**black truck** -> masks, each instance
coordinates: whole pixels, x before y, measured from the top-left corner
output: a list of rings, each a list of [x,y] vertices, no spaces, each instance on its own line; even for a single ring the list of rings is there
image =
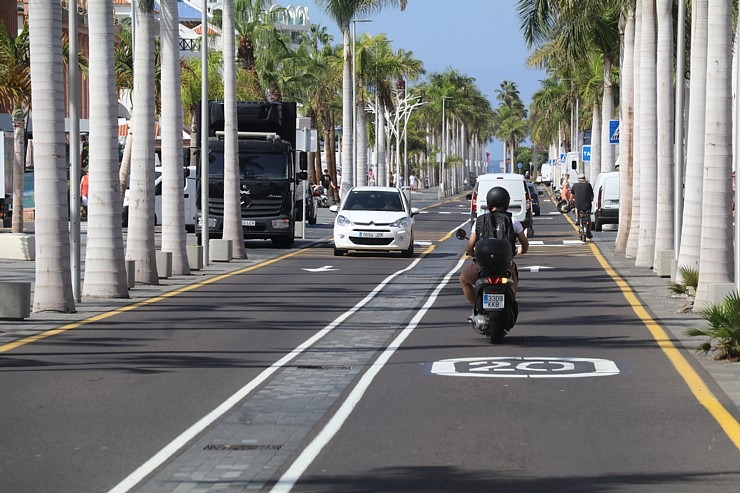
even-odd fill
[[[302,220],[302,200],[308,199],[312,201],[310,192],[305,198],[302,193],[302,181],[307,179],[307,165],[306,152],[296,152],[296,102],[238,102],[237,107],[238,149],[240,178],[241,220],[245,239],[270,239],[275,247],[284,248],[292,246],[295,234],[295,220]],[[209,121],[208,126],[209,158],[208,183],[209,197],[208,208],[209,238],[222,238],[224,213],[224,101],[209,101]],[[198,243],[201,243],[202,221],[200,151],[200,139],[197,135],[189,155],[196,161],[198,182],[197,223],[196,232]],[[301,169],[296,170],[296,158]]]

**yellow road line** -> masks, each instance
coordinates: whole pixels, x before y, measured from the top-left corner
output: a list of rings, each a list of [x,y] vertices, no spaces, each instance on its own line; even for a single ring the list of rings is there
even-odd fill
[[[0,345],[0,353],[4,353],[23,346],[96,322],[110,318],[116,315],[158,302],[178,295],[234,276],[252,271],[291,257],[309,249],[305,248],[228,273],[215,276],[144,300],[136,302],[126,306],[92,316],[80,321],[75,322],[31,336],[20,339],[4,345]]]
[[[589,242],[588,244],[597,260],[605,271],[614,281],[622,292],[633,311],[649,331],[656,342],[685,382],[700,404],[704,406],[736,446],[740,450],[740,424],[730,412],[723,406],[686,359],[681,352],[673,343],[663,328],[652,318],[629,285],[612,267],[594,243]]]
[[[5,353],[23,346],[96,322],[110,318],[116,315],[137,309],[178,295],[237,275],[242,274],[267,266],[308,251],[311,248],[304,248],[299,250],[234,271],[209,278],[202,281],[187,285],[177,289],[118,308],[74,322],[30,336],[0,346],[0,353]],[[430,245],[422,252],[421,257],[427,256],[435,249],[435,245]]]

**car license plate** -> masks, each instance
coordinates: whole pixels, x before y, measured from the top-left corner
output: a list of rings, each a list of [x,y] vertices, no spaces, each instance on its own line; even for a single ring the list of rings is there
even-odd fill
[[[383,233],[381,232],[359,232],[359,236],[363,238],[383,238]]]
[[[242,226],[256,226],[256,221],[254,220],[248,220],[242,219]]]
[[[504,294],[495,294],[483,293],[483,308],[486,310],[500,310],[504,308],[505,304],[505,298]]]

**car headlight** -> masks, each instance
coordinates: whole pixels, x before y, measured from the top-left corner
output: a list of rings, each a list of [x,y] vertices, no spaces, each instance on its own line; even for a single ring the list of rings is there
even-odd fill
[[[351,225],[351,221],[349,219],[342,215],[338,215],[336,221],[337,225],[345,227]]]
[[[391,223],[391,227],[400,228],[407,228],[410,224],[410,219],[407,217],[403,217]]]

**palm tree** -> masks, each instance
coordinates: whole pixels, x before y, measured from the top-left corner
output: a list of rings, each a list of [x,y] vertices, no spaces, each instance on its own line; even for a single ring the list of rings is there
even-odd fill
[[[89,195],[88,226],[83,295],[89,297],[128,298],[128,288],[126,276],[121,218],[122,205],[119,199],[117,175],[118,171],[118,134],[117,117],[118,105],[116,95],[113,49],[114,41],[113,8],[109,2],[90,2],[88,6],[89,25],[90,103]]]
[[[24,25],[22,32],[14,37],[4,24],[0,24],[0,81],[0,105],[13,109],[14,131],[13,194],[12,233],[23,233],[23,212],[24,170],[25,120],[31,101],[31,86],[30,71],[28,25]]]
[[[643,0],[636,0],[635,11],[635,30],[633,70],[634,77],[633,84],[634,89],[633,106],[634,117],[633,122],[633,141],[632,145],[633,153],[633,177],[631,189],[626,191],[632,198],[631,221],[624,255],[633,259],[637,257],[640,217],[640,170],[638,166],[640,155],[640,145],[641,141],[640,134],[641,129],[640,106],[640,98],[639,98],[641,71],[640,72],[641,60],[642,18],[641,12]]]
[[[240,175],[236,105],[236,69],[234,15],[234,0],[224,0],[223,5],[223,64],[224,98],[224,188],[223,196],[224,202],[224,214],[223,239],[232,240],[232,257],[238,259],[246,258],[243,228],[241,222],[240,187]]]
[[[632,193],[634,170],[634,155],[633,151],[634,131],[634,68],[635,27],[634,8],[630,4],[624,24],[624,54],[620,72],[621,79],[620,84],[621,95],[620,114],[620,194],[619,227],[615,244],[615,250],[620,253],[625,253],[632,219]]]
[[[137,282],[154,285],[159,284],[156,266],[154,234],[154,115],[155,111],[154,88],[154,18],[153,14],[154,0],[138,0],[134,11],[136,30],[136,39],[134,59],[133,122],[133,134],[129,218],[126,251],[126,259],[135,261],[135,278]]]
[[[640,211],[637,255],[634,264],[639,267],[652,267],[654,260],[657,196],[657,88],[656,65],[656,14],[654,0],[646,0],[641,3],[640,15],[642,22],[642,28],[640,42],[640,83],[639,87],[640,149],[639,157],[640,167]]]
[[[691,71],[690,84],[690,95],[688,113],[687,146],[685,180],[684,205],[678,261],[678,266],[699,270],[702,216],[698,211],[702,211],[706,111],[707,99],[707,76],[708,8],[708,0],[692,0],[692,28],[690,62]]]
[[[405,10],[407,0],[316,0],[317,5],[335,20],[342,32],[344,49],[343,56],[343,78],[342,103],[343,113],[342,126],[344,138],[342,140],[342,179],[341,192],[343,198],[352,186],[354,169],[352,169],[353,143],[350,137],[354,128],[354,123],[352,119],[352,83],[350,41],[350,22],[357,16],[368,15],[388,5],[399,5],[401,10]]]
[[[179,47],[179,18],[177,0],[162,0],[160,26],[162,110],[161,118],[162,130],[162,164],[163,168],[162,183],[162,251],[172,252],[172,274],[189,275],[190,271],[187,255],[185,226],[184,222],[182,119],[182,110]]]
[[[33,305],[35,311],[75,312],[75,306],[71,283],[70,246],[67,216],[68,208],[67,204],[64,121],[64,93],[57,89],[63,85],[61,36],[62,30],[62,17],[59,5],[45,0],[31,0],[29,10],[32,101],[33,107],[45,109],[37,112],[34,119],[36,215],[35,221],[36,249],[35,269],[36,279]]]
[[[700,308],[709,302],[715,301],[710,298],[710,286],[732,282],[734,268],[733,257],[733,229],[727,213],[732,210],[733,189],[730,178],[732,171],[732,116],[731,107],[727,102],[732,100],[731,67],[732,37],[732,2],[728,0],[715,0],[708,4],[708,24],[710,28],[707,47],[707,93],[702,214],[701,237],[700,277],[694,305]]]

